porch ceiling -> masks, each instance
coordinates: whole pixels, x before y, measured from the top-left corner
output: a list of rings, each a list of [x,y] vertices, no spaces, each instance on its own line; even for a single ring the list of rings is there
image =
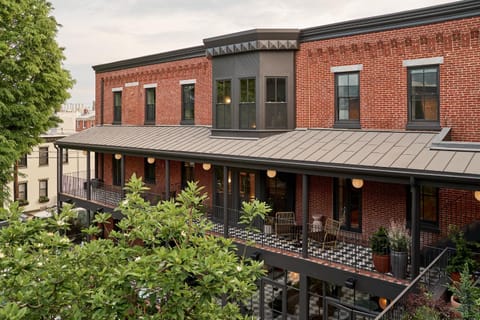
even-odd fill
[[[262,138],[255,139],[216,137],[210,136],[210,127],[196,126],[98,126],[58,140],[56,144],[61,147],[111,153],[123,153],[128,155],[147,156],[177,160],[205,162],[235,166],[246,166],[259,169],[272,168],[289,172],[337,176],[338,175],[382,177],[405,179],[412,177],[425,180],[439,181],[480,186],[480,149],[452,150],[434,149],[431,144],[439,141],[439,134],[431,132],[408,132],[324,129],[299,129]]]

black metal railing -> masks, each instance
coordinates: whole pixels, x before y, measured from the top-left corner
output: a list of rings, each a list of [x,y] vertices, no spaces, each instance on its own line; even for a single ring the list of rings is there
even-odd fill
[[[81,199],[90,200],[101,205],[114,208],[117,207],[119,202],[123,199],[124,195],[122,188],[119,186],[105,184],[102,180],[96,179],[90,179],[90,199],[88,199],[88,180],[86,177],[86,172],[76,172],[69,174],[64,174],[62,177],[62,193]],[[155,204],[167,198],[165,192],[156,193],[150,192],[144,192],[142,195],[144,199],[148,201],[152,204]],[[172,185],[168,198],[175,197],[177,192],[177,185]]]
[[[380,314],[376,318],[376,320],[399,320],[404,319],[409,310],[409,304],[412,296],[421,294],[424,292],[428,292],[433,293],[438,288],[445,288],[448,281],[448,278],[446,272],[446,267],[450,258],[455,250],[448,248],[443,249],[432,248],[428,248],[430,253],[430,257],[432,257],[441,250],[442,250],[424,270],[411,282],[409,286],[402,291]]]

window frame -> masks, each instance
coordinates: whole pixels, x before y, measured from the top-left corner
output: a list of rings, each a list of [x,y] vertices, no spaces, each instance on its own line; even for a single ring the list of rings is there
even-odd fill
[[[440,232],[440,225],[439,190],[441,190],[437,187],[429,186],[425,186],[421,185],[418,189],[419,189],[419,206],[420,212],[419,211],[420,220],[420,229],[424,231],[436,232]],[[435,195],[432,196],[436,198],[435,201],[435,206],[436,210],[435,214],[436,218],[436,221],[427,220],[423,219],[425,215],[424,209],[425,207],[424,203],[425,203],[424,187],[430,187],[434,189]],[[407,195],[407,214],[406,212],[407,227],[411,227],[411,209],[412,199],[409,185],[406,189]]]
[[[266,76],[265,79],[265,128],[268,129],[286,129],[288,126],[288,76]],[[279,83],[280,78],[284,81],[284,86],[283,99],[279,99]],[[274,87],[273,99],[269,99],[270,95],[269,94],[269,80],[274,80],[273,89]],[[281,116],[282,112],[285,117],[283,120]],[[275,117],[280,114],[280,118]]]
[[[39,198],[43,197],[47,197],[48,199],[48,179],[40,179],[39,182]],[[42,188],[42,183],[46,184],[44,188]]]
[[[18,185],[18,196],[16,200],[15,198],[15,201],[24,200],[24,201],[28,201],[28,182],[24,181],[26,182],[19,182]],[[21,189],[21,186],[24,186],[24,190],[22,193]],[[21,197],[21,195],[22,194],[25,196]]]
[[[257,126],[257,84],[256,77],[243,77],[239,79],[239,93],[240,91],[239,102],[238,121],[239,129],[244,130],[255,130]],[[242,115],[246,114],[246,123],[242,123]],[[246,88],[242,88],[244,83],[246,83]],[[253,95],[251,90],[253,87]]]
[[[341,128],[360,129],[360,117],[361,119],[360,110],[360,98],[361,94],[360,77],[360,71],[346,71],[342,72],[334,72],[334,94],[335,104],[334,102],[335,110],[335,117],[334,128]],[[348,76],[353,75],[357,75],[357,96],[350,96],[350,93],[346,96],[340,96],[339,91],[339,76]],[[358,99],[358,119],[340,119],[340,100],[346,98],[349,100],[348,109],[350,115],[351,110],[351,106],[350,101],[354,98]]]
[[[65,164],[69,162],[68,155],[69,155],[68,150],[68,148],[62,148],[62,163]]]
[[[144,88],[145,95],[144,124],[147,125],[155,124],[156,120],[156,87],[146,87],[148,88]],[[153,103],[148,103],[149,97],[149,93],[153,91]],[[153,118],[149,116],[153,114]],[[149,109],[154,109],[149,111]]]
[[[352,186],[352,180],[348,178],[333,178],[333,204],[334,214],[333,212],[334,219],[338,220],[342,222],[341,229],[362,234],[363,227],[362,223],[363,217],[363,188],[356,189],[356,188]],[[352,226],[352,209],[355,205],[358,206],[358,222],[357,220],[358,227]],[[342,200],[343,208],[340,204],[340,198]],[[356,198],[359,203],[353,203]]]
[[[112,124],[116,125],[120,125],[122,122],[122,91],[113,91],[113,119]],[[115,97],[119,97],[118,99]],[[119,104],[116,103],[119,102]]]
[[[24,154],[18,159],[17,164],[18,168],[27,168],[28,166],[28,155],[26,154]]]
[[[224,79],[219,79],[215,80],[215,129],[233,129],[233,114],[232,99],[233,101],[232,92],[232,79],[228,78]],[[223,83],[223,87],[225,90],[225,83],[229,82],[229,97],[223,89],[222,96],[219,95],[219,83]],[[218,111],[219,107],[223,106],[224,110],[224,116],[222,120],[222,126],[220,126]],[[229,112],[229,117],[225,115],[227,107]],[[224,97],[223,102],[219,102],[219,98]],[[228,101],[227,103],[227,99],[231,99]]]
[[[48,153],[49,151],[49,147],[47,146],[41,146],[38,148],[39,160],[39,166],[48,166],[49,162],[49,157]]]
[[[194,124],[195,120],[195,83],[183,83],[185,84],[181,84],[181,104],[182,108],[181,113],[181,124],[184,125]],[[189,97],[194,97],[191,99],[186,97],[186,92],[185,90],[189,88],[193,91],[193,94],[189,95]],[[191,110],[191,117],[187,117],[187,110]]]
[[[156,182],[156,165],[157,161],[154,161],[154,162],[150,164],[148,161],[148,158],[144,158],[144,182],[147,184],[155,184]]]
[[[407,130],[440,130],[440,103],[441,99],[440,94],[440,64],[431,64],[429,65],[419,65],[407,67],[407,101],[408,115]],[[436,94],[424,94],[422,95],[418,94],[414,96],[419,97],[436,97],[437,111],[437,120],[413,119],[414,110],[412,109],[415,107],[412,103],[413,98],[412,79],[411,72],[414,70],[431,69],[436,68]]]

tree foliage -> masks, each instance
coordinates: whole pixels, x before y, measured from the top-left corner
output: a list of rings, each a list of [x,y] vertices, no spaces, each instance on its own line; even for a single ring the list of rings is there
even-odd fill
[[[133,177],[126,187],[127,195],[117,208],[124,217],[106,239],[99,239],[75,246],[65,235],[74,212],[69,205],[51,219],[20,221],[20,209],[16,203],[3,211],[3,219],[8,219],[9,225],[0,230],[0,318],[5,319],[204,319],[241,319],[239,305],[256,291],[255,281],[263,274],[262,263],[238,256],[231,240],[208,235],[210,224],[205,217],[203,202],[207,196],[201,194],[202,189],[192,182],[175,200],[161,202],[152,206],[142,198],[141,194],[145,187],[140,179]],[[98,235],[102,225],[108,223],[111,214],[103,213],[95,217],[95,225],[84,231],[92,235]]]
[[[22,155],[30,151],[33,146],[39,143],[39,136],[60,122],[54,113],[59,110],[61,105],[68,97],[68,90],[73,84],[69,73],[61,67],[64,59],[63,50],[56,41],[58,25],[55,19],[51,14],[52,8],[51,4],[44,0],[0,0],[0,185],[5,186],[10,179],[13,164]]]

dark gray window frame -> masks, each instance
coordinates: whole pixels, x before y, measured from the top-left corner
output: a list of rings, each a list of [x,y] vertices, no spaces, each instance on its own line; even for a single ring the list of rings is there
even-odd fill
[[[39,182],[39,197],[48,197],[48,179],[40,179]],[[46,183],[45,184],[45,188],[42,188],[42,182]],[[42,190],[44,190],[44,194],[43,195]]]
[[[49,162],[49,156],[48,151],[49,153],[49,147],[47,146],[42,146],[44,147],[39,147],[38,151],[39,157],[39,166],[48,166]]]
[[[24,154],[19,158],[18,163],[18,168],[27,168],[28,164],[28,158],[27,154]]]
[[[181,102],[182,106],[181,123],[183,125],[193,125],[195,121],[195,83],[185,83],[181,85]],[[190,88],[193,90],[193,99],[188,98],[187,100],[185,89]],[[190,108],[191,110],[191,116],[187,118],[187,112]]]
[[[420,226],[421,230],[436,233],[440,233],[440,207],[439,188],[435,187],[435,195],[434,195],[436,202],[436,221],[434,222],[424,219],[424,199],[426,196],[424,190],[424,186],[419,186],[419,202],[420,210],[419,214],[420,218]],[[410,228],[411,226],[411,199],[410,186],[406,187],[407,201],[407,214],[406,212],[407,227]]]
[[[265,122],[265,129],[286,129],[288,126],[288,76],[265,76],[265,115],[266,113]],[[276,108],[272,113],[276,115],[284,113],[285,117],[284,119],[279,118],[278,124],[273,124],[274,119],[268,116],[268,115],[272,108]],[[284,94],[283,92],[284,99],[279,99],[278,80],[280,79],[284,80]],[[269,80],[274,80],[274,99],[269,99],[269,88],[268,84]]]
[[[148,161],[148,158],[145,158],[144,161],[144,182],[147,184],[155,184],[156,182],[156,161],[150,164]]]
[[[28,182],[19,182],[18,185],[18,198],[14,200],[17,200],[15,201],[22,200],[27,201],[28,199]],[[24,185],[24,197],[21,197],[21,187],[19,186]]]
[[[440,67],[437,63],[432,65],[426,65],[412,66],[407,68],[407,85],[408,115],[407,130],[441,130],[440,123]],[[435,67],[437,71],[437,80],[436,78],[437,87],[436,94],[430,96],[436,96],[437,106],[437,120],[431,120],[413,119],[413,114],[412,95],[411,70],[430,69]]]
[[[334,72],[334,80],[335,102],[335,120],[334,127],[336,128],[361,129],[360,120],[360,92],[361,88],[360,83],[360,71],[348,71],[344,72]],[[339,102],[340,98],[346,98],[339,96],[339,92],[338,77],[342,75],[349,75],[354,73],[358,78],[358,119],[350,120],[341,120],[339,116],[340,109]],[[347,96],[347,98],[351,99],[351,96]]]
[[[216,129],[233,129],[233,106],[232,104],[233,100],[232,93],[233,89],[232,85],[233,81],[231,78],[226,78],[224,79],[216,79],[215,82],[215,120],[214,124]],[[219,102],[218,99],[219,98],[218,87],[219,82],[229,82],[230,86],[230,96],[225,96],[225,92],[222,93],[222,97],[224,98],[224,102]],[[223,119],[222,126],[220,126],[219,120],[218,109],[223,106],[224,110],[224,114],[228,106],[229,110],[230,116],[229,118],[224,116]],[[231,100],[227,104],[227,100],[226,102],[227,97]],[[229,121],[228,125],[225,120]]]
[[[113,122],[111,122],[115,125],[118,125],[122,123],[122,99],[123,99],[122,95],[122,91],[114,91],[113,94]],[[119,99],[116,99],[117,96],[119,96]],[[117,102],[120,102],[120,104],[117,104]]]
[[[150,125],[155,124],[156,118],[156,88],[154,87],[149,87],[145,88],[145,115],[144,124],[146,125]],[[149,103],[148,99],[150,91],[151,92],[153,92],[153,103]]]
[[[238,112],[239,129],[244,130],[255,130],[257,125],[257,80],[255,76],[251,77],[245,77],[239,78],[239,90],[240,94]],[[243,95],[242,88],[242,84],[245,80],[247,85],[246,92],[247,92],[246,97]],[[251,81],[253,81],[253,86],[254,90],[253,97],[253,102],[249,93],[251,88]],[[243,123],[242,120],[243,116],[246,112],[247,118],[247,123]],[[253,122],[251,121],[253,117]]]

